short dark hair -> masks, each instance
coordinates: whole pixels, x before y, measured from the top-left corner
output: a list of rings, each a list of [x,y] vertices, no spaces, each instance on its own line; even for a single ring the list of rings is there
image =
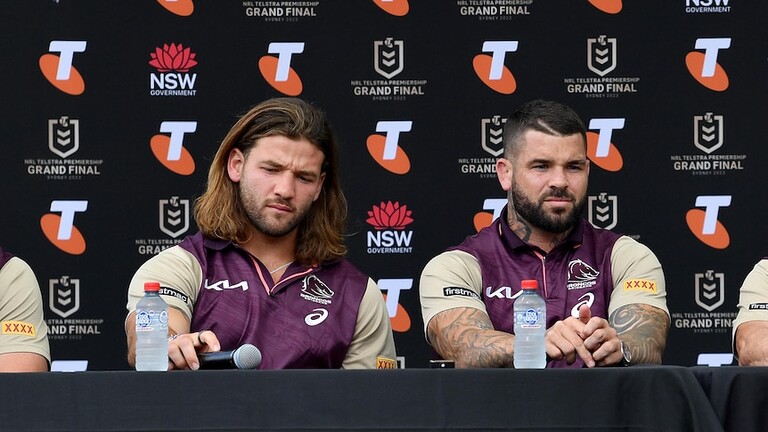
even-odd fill
[[[535,130],[549,135],[562,136],[567,136],[575,134],[580,134],[586,146],[586,128],[577,113],[569,107],[561,103],[543,100],[534,100],[523,105],[508,117],[504,126],[504,141],[505,149],[504,156],[511,159],[516,155],[523,135],[529,130]]]

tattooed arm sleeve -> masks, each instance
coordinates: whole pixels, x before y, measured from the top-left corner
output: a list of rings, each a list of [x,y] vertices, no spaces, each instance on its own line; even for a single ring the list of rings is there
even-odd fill
[[[623,305],[610,315],[610,323],[616,330],[620,339],[628,346],[632,354],[632,364],[661,364],[662,356],[666,343],[666,339],[670,321],[668,314],[664,310],[645,304],[638,304]]]
[[[513,367],[513,346],[514,336],[508,333],[494,330],[489,318],[484,312],[473,308],[461,307],[440,312],[429,321],[427,329],[427,335],[434,348],[443,359],[450,359],[455,360],[457,368],[480,367]]]

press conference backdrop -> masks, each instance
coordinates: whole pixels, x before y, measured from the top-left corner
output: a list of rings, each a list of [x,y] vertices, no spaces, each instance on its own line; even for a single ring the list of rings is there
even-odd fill
[[[766,250],[766,153],[764,139],[768,52],[767,3],[741,0],[422,0],[297,1],[171,0],[116,2],[80,0],[37,0],[0,3],[2,38],[0,176],[4,206],[0,218],[0,245],[26,259],[34,267],[43,295],[54,360],[87,360],[89,370],[126,369],[124,323],[127,284],[140,263],[197,231],[190,209],[205,186],[207,168],[222,138],[241,113],[265,98],[289,95],[311,100],[327,112],[340,141],[343,184],[350,204],[349,259],[379,283],[388,305],[401,367],[426,367],[432,355],[424,340],[418,298],[420,271],[431,257],[492,222],[506,199],[495,177],[494,161],[502,152],[501,132],[505,116],[521,104],[536,97],[561,101],[578,110],[588,128],[588,156],[592,163],[586,218],[597,227],[628,234],[651,247],[664,265],[672,323],[664,363],[692,366],[700,353],[728,353],[740,282]],[[505,296],[503,288],[485,295]]]

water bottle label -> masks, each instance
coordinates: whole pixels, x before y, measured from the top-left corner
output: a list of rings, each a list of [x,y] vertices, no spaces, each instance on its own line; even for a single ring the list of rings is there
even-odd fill
[[[159,321],[162,326],[163,326],[167,325],[168,321],[168,312],[164,310],[159,314]]]
[[[142,310],[138,312],[136,319],[136,326],[138,331],[143,330],[147,328],[151,325],[152,321],[152,317],[150,312]]]
[[[529,308],[529,309],[519,312],[517,318],[518,323],[521,328],[541,328],[541,310],[537,309]]]

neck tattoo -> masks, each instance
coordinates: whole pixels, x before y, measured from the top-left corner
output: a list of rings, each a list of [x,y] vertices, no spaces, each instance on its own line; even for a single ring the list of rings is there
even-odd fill
[[[271,274],[273,274],[287,267],[295,261],[293,260],[292,260],[288,262],[268,272]]]

